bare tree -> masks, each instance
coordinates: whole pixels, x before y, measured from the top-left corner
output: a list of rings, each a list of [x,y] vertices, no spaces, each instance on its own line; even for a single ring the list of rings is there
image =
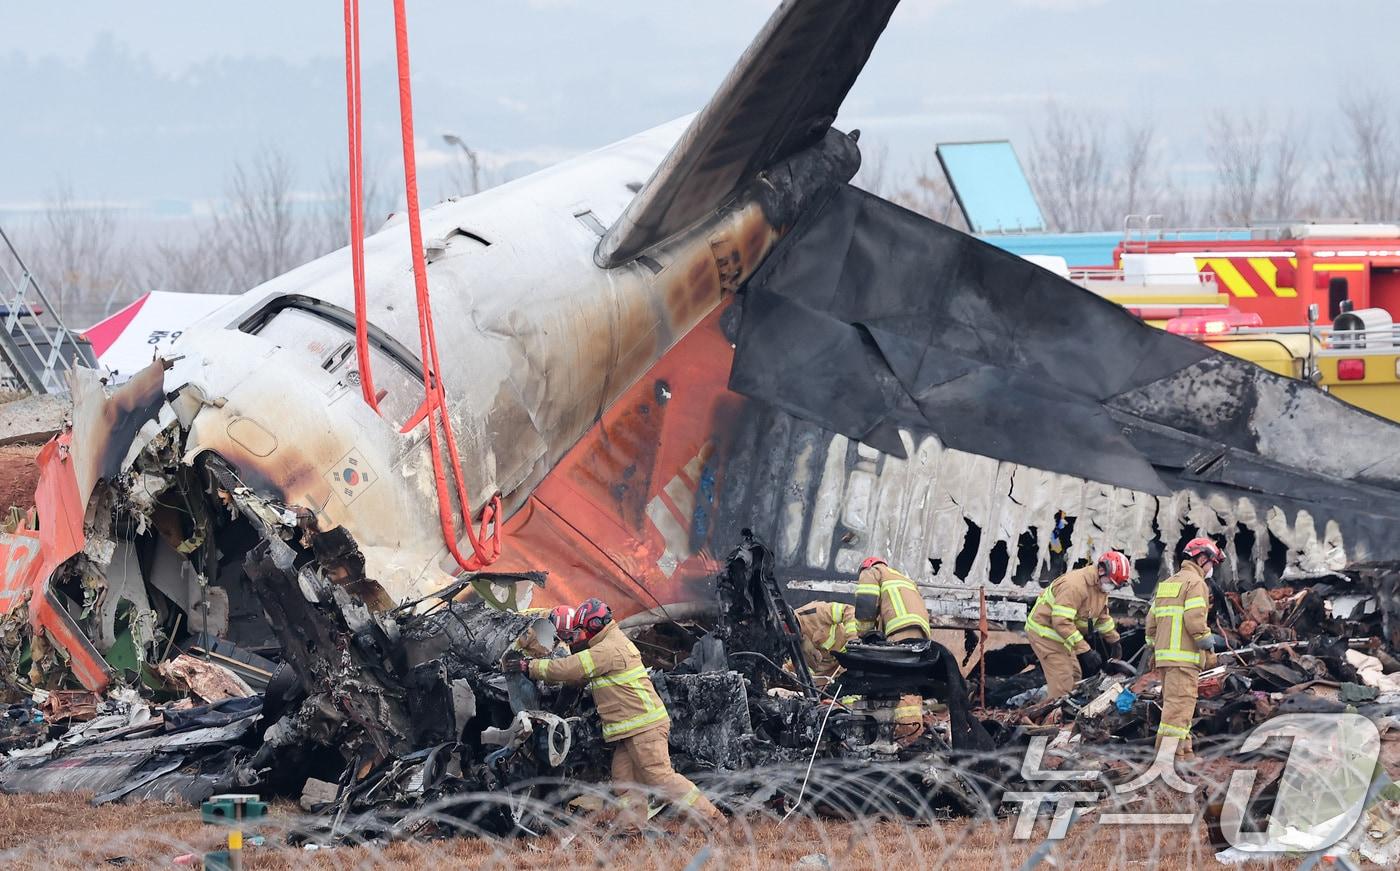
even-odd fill
[[[1198,226],[1209,221],[1207,214],[1210,205],[1195,187],[1169,176],[1163,183],[1161,188],[1153,202],[1147,211],[1161,216],[1165,226],[1182,227]]]
[[[290,160],[276,147],[265,147],[246,162],[236,161],[227,180],[225,206],[213,217],[215,248],[220,254],[227,282],[238,291],[245,290],[283,273],[305,261],[310,247],[292,200],[293,172]]]
[[[1105,218],[1123,218],[1127,216],[1161,211],[1155,206],[1161,195],[1163,183],[1158,174],[1157,138],[1155,128],[1150,121],[1145,120],[1136,125],[1126,125],[1123,129],[1123,156],[1116,175],[1114,211]]]
[[[1346,216],[1366,220],[1391,220],[1400,218],[1400,137],[1386,114],[1386,107],[1379,94],[1374,92],[1341,102],[1343,124],[1334,151],[1327,158],[1324,169],[1325,189],[1329,192],[1330,206]]]
[[[35,272],[61,318],[72,323],[84,325],[101,316],[106,302],[128,279],[126,265],[122,257],[123,248],[118,243],[119,221],[114,211],[104,204],[81,202],[68,180],[60,180],[46,198],[45,208],[35,230]]]
[[[322,185],[320,202],[310,216],[307,231],[309,239],[309,256],[314,258],[349,245],[349,190],[348,171],[343,164],[338,167],[328,166]],[[384,183],[375,163],[366,160],[363,183],[363,210],[366,236],[374,234],[391,214],[395,205],[395,196],[391,186]]]
[[[205,224],[197,219],[191,219],[182,227],[167,227],[162,237],[154,241],[143,253],[141,265],[141,283],[144,289],[188,293],[229,293],[241,289],[220,269],[210,267],[211,262],[217,259],[210,256],[211,235],[202,232]]]
[[[1215,219],[1229,225],[1246,226],[1259,218],[1264,195],[1265,143],[1268,133],[1267,122],[1262,113],[1230,112],[1221,110],[1212,115],[1207,140],[1207,150],[1214,167],[1215,181],[1212,190],[1212,209]]]
[[[868,137],[864,137],[860,150],[861,154],[861,165],[853,181],[854,185],[870,193],[880,197],[887,197],[891,192],[891,180],[889,174],[889,151],[887,142],[876,144],[868,141]]]
[[[1290,115],[1281,124],[1269,150],[1268,179],[1264,191],[1261,207],[1266,216],[1274,220],[1283,221],[1302,216],[1307,207],[1304,202],[1303,165],[1307,148],[1304,128]]]
[[[955,198],[941,168],[926,158],[915,164],[908,177],[908,181],[896,185],[890,184],[885,198],[905,208],[955,228],[966,230],[967,226],[961,212],[956,206]]]
[[[1034,187],[1051,228],[1061,231],[1083,231],[1103,228],[1105,221],[1104,213],[1111,180],[1101,125],[1090,118],[1065,109],[1052,100],[1047,104],[1043,123],[1033,132],[1029,163]]]

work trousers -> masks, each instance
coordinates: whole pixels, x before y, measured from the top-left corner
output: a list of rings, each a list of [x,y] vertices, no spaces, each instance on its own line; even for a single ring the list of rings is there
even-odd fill
[[[1193,757],[1191,729],[1197,701],[1199,671],[1195,666],[1183,666],[1161,667],[1162,679],[1162,713],[1156,739],[1156,746],[1160,747],[1164,737],[1174,737],[1179,739],[1176,754],[1178,758]]]
[[[895,709],[893,719],[894,727],[894,737],[897,744],[906,747],[922,736],[925,730],[923,718],[923,696],[912,694],[905,694],[900,697],[898,705]]]
[[[646,818],[647,799],[631,786],[638,784],[653,788],[679,808],[688,808],[708,819],[718,819],[722,817],[718,810],[689,779],[673,770],[669,755],[669,740],[670,726],[667,722],[659,727],[614,742],[611,769],[612,779],[619,794],[624,814],[636,815],[634,821],[638,824]]]
[[[1077,657],[1068,650],[1064,644],[1029,631],[1027,635],[1031,647],[1040,661],[1046,681],[1048,698],[1063,697],[1069,693],[1082,677],[1081,670]]]

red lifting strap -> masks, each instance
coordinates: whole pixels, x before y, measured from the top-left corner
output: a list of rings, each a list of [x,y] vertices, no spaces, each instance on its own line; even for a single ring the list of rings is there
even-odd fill
[[[463,571],[478,571],[499,558],[503,536],[501,497],[497,492],[482,509],[479,531],[473,527],[470,517],[470,502],[443,388],[423,249],[414,146],[409,56],[404,0],[394,0],[395,32],[406,200],[423,371],[424,402],[404,427],[405,432],[427,419],[440,525],[446,546]],[[358,0],[346,0],[347,60],[347,112],[349,119],[351,198],[352,269],[355,285],[357,355],[365,400],[378,411],[370,371],[364,283],[363,245],[362,158]],[[453,474],[453,481],[463,507],[465,531],[473,550],[470,557],[459,551],[455,517],[442,457],[444,439]]]
[[[344,6],[346,45],[347,108],[350,245],[354,294],[357,363],[364,400],[374,411],[379,411],[372,375],[368,341],[364,263],[364,239],[365,235],[363,187],[359,10],[359,0],[345,0]]]

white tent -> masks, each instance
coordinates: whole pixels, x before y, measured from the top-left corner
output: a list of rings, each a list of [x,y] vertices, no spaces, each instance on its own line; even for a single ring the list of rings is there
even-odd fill
[[[113,372],[118,380],[124,379],[150,364],[156,354],[169,352],[171,344],[191,325],[235,297],[231,295],[152,291],[147,293],[116,313],[81,332],[90,343],[100,364]]]

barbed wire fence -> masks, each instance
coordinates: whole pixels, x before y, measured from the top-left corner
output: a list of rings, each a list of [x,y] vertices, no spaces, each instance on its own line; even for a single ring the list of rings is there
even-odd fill
[[[728,817],[719,825],[667,808],[645,822],[620,814],[612,786],[546,778],[515,784],[508,790],[441,794],[412,807],[393,794],[310,815],[288,803],[276,803],[268,816],[247,826],[246,868],[558,868],[866,868],[1217,868],[1225,861],[1262,869],[1298,867],[1321,852],[1227,852],[1220,821],[1228,784],[1241,764],[1220,756],[1178,766],[1190,794],[1161,781],[1125,794],[1122,786],[1153,767],[1151,747],[1071,748],[1067,756],[1035,761],[1043,774],[1067,779],[1028,782],[1020,754],[1000,754],[972,760],[891,762],[819,761],[810,771],[803,763],[693,777]],[[88,808],[72,797],[34,795],[0,797],[0,833],[11,847],[0,852],[0,868],[168,867],[180,856],[188,863],[223,844],[224,830],[200,824],[198,809],[156,804]],[[1377,800],[1331,851],[1343,862],[1396,855],[1400,802]],[[1256,808],[1269,806],[1269,783],[1277,784],[1278,761],[1254,761]],[[1325,790],[1311,797],[1321,824],[1334,813]],[[1246,819],[1246,828],[1268,831],[1267,814]],[[662,796],[638,786],[656,808],[665,804]],[[1038,790],[1044,798],[1031,806],[1023,797]],[[49,810],[47,830],[36,824]]]

